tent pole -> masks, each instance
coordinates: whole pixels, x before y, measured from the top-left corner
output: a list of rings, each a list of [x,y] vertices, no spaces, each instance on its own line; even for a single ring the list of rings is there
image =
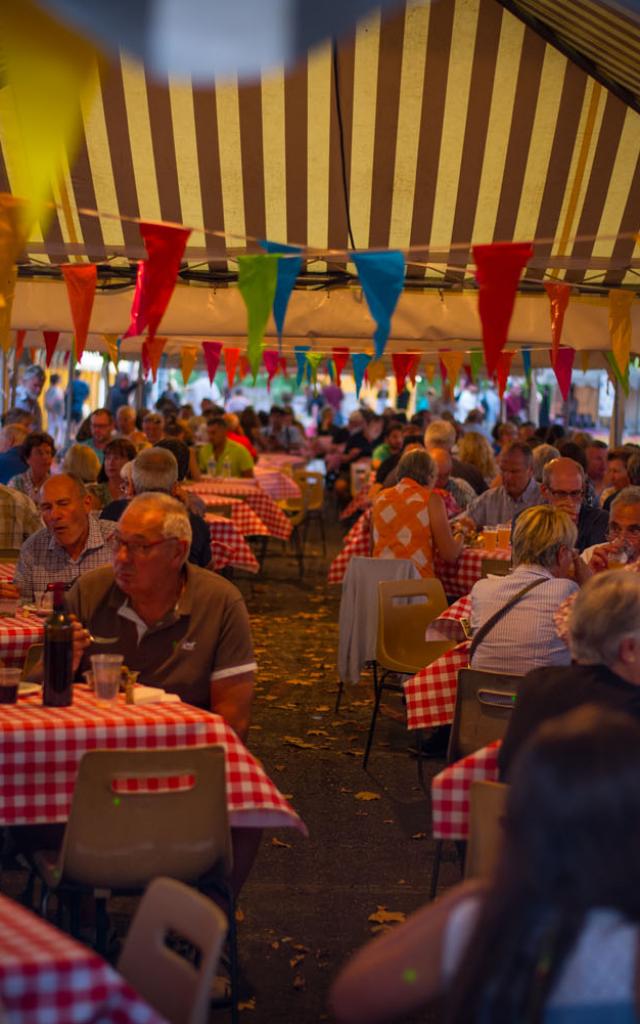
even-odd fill
[[[2,351],[0,354],[2,361],[1,365],[2,381],[2,414],[6,413],[8,406],[7,400],[8,392],[8,386],[9,382],[8,377],[8,357],[6,352]]]
[[[620,382],[616,379],[614,383],[614,400],[612,414],[610,421],[610,432],[609,441],[610,447],[616,447],[620,445],[624,434],[626,397]]]

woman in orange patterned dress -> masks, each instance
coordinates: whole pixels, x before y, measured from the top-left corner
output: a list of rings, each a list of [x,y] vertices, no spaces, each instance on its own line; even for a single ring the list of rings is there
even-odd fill
[[[374,557],[411,559],[421,576],[434,577],[434,549],[446,562],[455,562],[462,552],[463,539],[453,537],[442,498],[433,492],[433,485],[437,472],[433,461],[426,451],[418,449],[405,452],[398,465],[398,484],[380,492],[374,503],[372,512]]]

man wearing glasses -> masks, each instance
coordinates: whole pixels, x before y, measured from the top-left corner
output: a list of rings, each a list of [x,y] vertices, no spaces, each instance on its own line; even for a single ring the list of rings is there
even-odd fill
[[[610,506],[608,531],[605,543],[588,548],[582,553],[582,557],[595,573],[610,568],[620,568],[627,565],[633,566],[635,572],[640,570],[640,487],[630,486],[621,490]]]
[[[140,672],[140,681],[179,695],[185,702],[217,712],[243,739],[248,731],[256,665],[253,655],[248,614],[239,590],[223,578],[187,562],[191,539],[191,527],[185,506],[168,495],[148,492],[133,499],[121,517],[111,539],[112,565],[81,576],[67,595],[68,610],[76,616],[74,669],[89,669],[89,656],[103,650],[122,654],[128,669]],[[102,638],[116,638],[109,647],[92,647],[89,633]]]
[[[576,525],[578,530],[576,546],[579,552],[584,552],[587,548],[604,543],[607,539],[607,530],[609,519],[607,512],[599,508],[591,507],[584,503],[585,485],[585,475],[582,467],[571,458],[561,457],[550,461],[544,466],[541,490],[545,502],[565,511]]]

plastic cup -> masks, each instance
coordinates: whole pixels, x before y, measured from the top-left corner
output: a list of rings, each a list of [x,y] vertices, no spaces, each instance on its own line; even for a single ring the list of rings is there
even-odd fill
[[[497,527],[497,546],[502,549],[505,548],[509,548],[511,543],[511,524],[502,524]]]
[[[101,704],[110,704],[116,701],[119,690],[121,675],[121,669],[124,656],[116,654],[100,654],[91,656],[94,685],[94,690],[97,701]]]
[[[22,672],[21,668],[7,667],[0,667],[0,704],[16,704]]]
[[[482,543],[485,550],[489,552],[495,551],[497,544],[497,540],[498,534],[496,529],[485,528],[482,533]]]

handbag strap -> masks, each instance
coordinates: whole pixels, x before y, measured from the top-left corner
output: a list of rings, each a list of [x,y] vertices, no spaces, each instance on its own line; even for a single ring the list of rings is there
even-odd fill
[[[504,615],[530,591],[541,584],[547,581],[550,577],[543,577],[535,580],[520,590],[512,597],[481,626],[477,633],[473,637],[469,651],[469,660],[470,662],[477,648],[482,641]]]

